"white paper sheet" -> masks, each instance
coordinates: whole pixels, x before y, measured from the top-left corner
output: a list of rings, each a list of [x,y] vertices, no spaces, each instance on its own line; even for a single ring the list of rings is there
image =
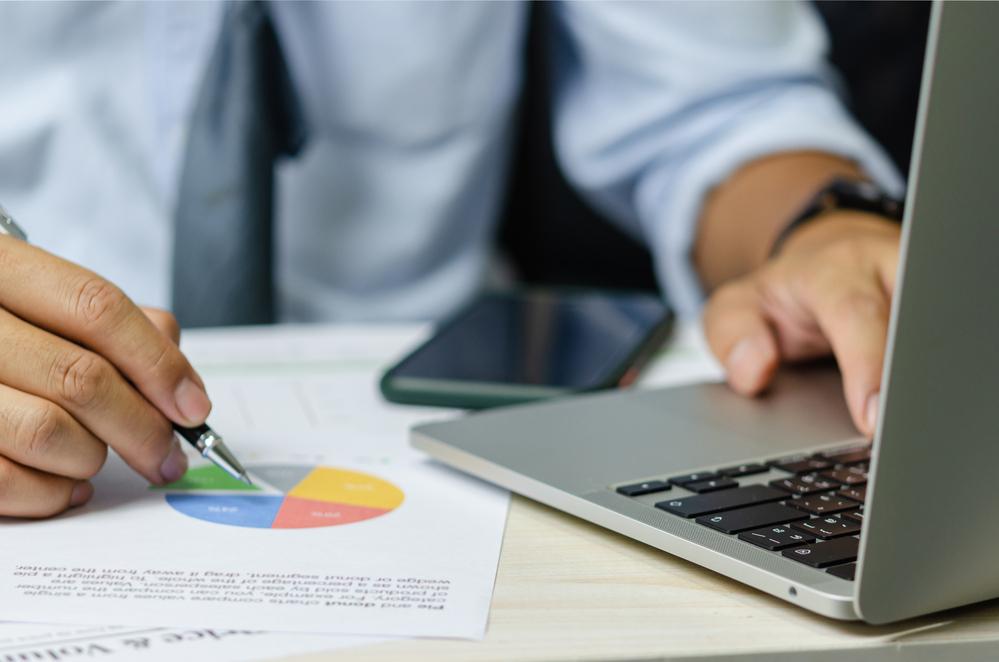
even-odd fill
[[[266,491],[247,495],[210,484],[207,489],[180,493],[151,490],[115,459],[95,481],[96,496],[90,505],[53,520],[40,522],[3,521],[0,534],[11,543],[0,548],[0,620],[143,626],[178,626],[330,633],[478,638],[484,633],[508,500],[505,492],[426,461],[407,445],[407,429],[412,423],[455,413],[383,404],[377,392],[378,371],[420,336],[422,329],[337,329],[310,327],[297,329],[191,333],[184,346],[205,379],[216,406],[211,421],[240,459],[262,477]],[[361,491],[342,500],[344,484]],[[325,527],[322,520],[348,522]]]
[[[96,659],[122,660],[148,662],[174,662],[179,659],[189,662],[241,662],[367,645],[385,640],[375,638],[319,635],[279,634],[252,631],[203,628],[172,629],[166,628],[131,628],[116,626],[61,626],[15,623],[0,623],[0,662],[48,661],[53,662]]]
[[[307,327],[275,331],[250,329],[190,333],[185,339],[185,350],[206,378],[216,406],[211,420],[242,452],[254,436],[287,432],[307,436],[310,444],[335,446],[337,456],[368,469],[391,459],[417,461],[420,457],[399,441],[398,429],[420,419],[454,415],[446,411],[417,410],[380,403],[377,394],[377,370],[427,334],[427,327],[343,328]],[[118,626],[64,626],[0,622],[0,660],[49,659],[53,660],[106,657],[153,662],[182,658],[189,662],[257,659],[370,644],[383,639],[353,636],[287,634],[217,628],[134,628]],[[719,365],[711,358],[697,325],[679,325],[669,343],[641,378],[638,388],[656,387],[722,378]],[[360,448],[351,442],[359,433],[372,442]]]

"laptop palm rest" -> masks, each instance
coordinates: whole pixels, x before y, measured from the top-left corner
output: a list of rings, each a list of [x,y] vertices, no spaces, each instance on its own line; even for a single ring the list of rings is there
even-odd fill
[[[725,384],[704,384],[645,391],[629,391],[591,395],[488,411],[453,421],[420,425],[413,432],[415,446],[430,450],[420,440],[443,444],[546,484],[578,495],[624,481],[723,464],[737,464],[740,460],[791,453],[857,438],[857,433],[846,409],[838,372],[832,366],[822,365],[783,371],[766,394],[753,400],[736,395]]]

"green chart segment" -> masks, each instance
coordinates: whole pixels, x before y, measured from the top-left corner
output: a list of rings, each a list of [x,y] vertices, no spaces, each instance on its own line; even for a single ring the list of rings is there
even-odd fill
[[[232,478],[214,465],[190,469],[181,480],[156,490],[166,492],[165,500],[175,511],[192,518],[217,524],[254,528],[291,529],[326,527],[355,523],[385,515],[400,506],[405,498],[403,492],[390,482],[369,474],[327,466],[275,465],[250,466],[250,476],[266,484],[268,489],[247,485]]]

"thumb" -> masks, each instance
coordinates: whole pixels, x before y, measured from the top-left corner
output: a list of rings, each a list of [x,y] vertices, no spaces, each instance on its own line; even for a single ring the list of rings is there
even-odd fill
[[[175,344],[179,344],[180,336],[180,327],[175,317],[167,311],[162,309],[150,307],[141,307],[142,311],[145,315],[159,331],[172,340]]]
[[[733,282],[717,290],[706,305],[704,315],[704,330],[710,348],[724,367],[728,383],[737,392],[744,395],[757,395],[769,385],[779,364],[779,353],[776,339],[769,323],[763,313],[758,294],[750,279]]]

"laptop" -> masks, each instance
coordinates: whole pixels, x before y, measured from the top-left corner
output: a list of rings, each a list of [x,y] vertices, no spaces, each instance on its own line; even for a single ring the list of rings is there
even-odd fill
[[[899,278],[892,311],[878,429],[872,442],[855,436],[834,366],[813,366],[783,371],[765,397],[744,400],[722,384],[702,384],[668,389],[619,391],[483,412],[453,421],[421,425],[412,430],[411,443],[439,461],[742,582],[804,608],[833,618],[886,623],[999,596],[999,483],[992,472],[999,464],[999,76],[994,65],[999,61],[999,3],[937,3],[931,21],[902,239]]]

